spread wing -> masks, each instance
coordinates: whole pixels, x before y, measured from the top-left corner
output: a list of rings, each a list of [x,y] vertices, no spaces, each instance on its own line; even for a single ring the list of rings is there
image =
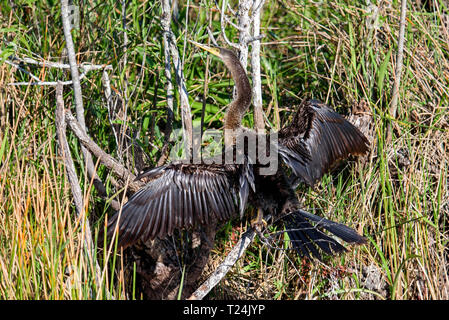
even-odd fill
[[[287,127],[280,130],[279,135],[279,152],[284,162],[292,169],[296,176],[300,177],[306,183],[312,186],[329,170],[336,161],[347,158],[350,154],[359,155],[366,153],[368,150],[368,141],[364,135],[354,126],[340,115],[321,102],[315,100],[311,100],[304,103],[297,112],[291,124]]]
[[[140,239],[146,241],[157,237],[162,238],[173,233],[174,229],[189,228],[197,224],[207,224],[213,220],[229,220],[237,211],[243,212],[246,206],[250,186],[253,186],[252,173],[247,165],[217,165],[174,163],[148,170],[137,178],[141,179],[146,178],[148,181],[145,186],[133,195],[123,207],[121,211],[117,212],[108,223],[108,235],[112,236],[118,223],[118,245],[125,247]]]

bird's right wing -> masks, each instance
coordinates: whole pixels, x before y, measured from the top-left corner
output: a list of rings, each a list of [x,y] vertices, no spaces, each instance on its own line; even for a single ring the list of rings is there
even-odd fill
[[[138,177],[148,180],[145,186],[133,195],[123,207],[108,221],[108,235],[112,236],[118,224],[118,245],[125,247],[140,239],[144,241],[157,237],[162,238],[173,233],[174,229],[188,228],[198,224],[207,224],[212,220],[225,221],[240,210],[242,213],[246,206],[249,190],[253,182],[248,180],[252,175],[248,174],[248,167],[244,165],[216,165],[174,163],[152,169]]]

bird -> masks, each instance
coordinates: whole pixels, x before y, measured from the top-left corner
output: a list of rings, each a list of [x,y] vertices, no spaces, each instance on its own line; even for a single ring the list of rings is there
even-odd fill
[[[339,161],[347,158],[351,155],[362,155],[368,151],[368,141],[358,129],[325,104],[315,100],[303,101],[289,124],[275,133],[263,134],[242,126],[242,120],[251,105],[252,89],[247,75],[235,51],[220,47],[213,47],[190,41],[198,47],[218,57],[230,72],[235,84],[235,94],[224,115],[224,145],[220,160],[214,163],[202,158],[198,163],[177,160],[148,170],[139,175],[135,180],[145,180],[145,185],[130,197],[127,202],[107,223],[107,233],[110,238],[117,232],[118,247],[126,248],[139,240],[148,241],[158,237],[162,239],[173,234],[174,230],[190,229],[197,225],[206,225],[214,221],[227,221],[239,214],[242,219],[248,206],[257,209],[257,216],[250,224],[259,231],[265,226],[264,216],[269,216],[284,225],[292,247],[300,256],[322,258],[322,252],[331,255],[347,250],[344,246],[332,236],[322,232],[325,230],[349,244],[363,244],[367,239],[348,226],[310,213],[302,208],[289,178],[289,173],[307,185],[312,186]],[[249,153],[249,146],[237,148],[239,138],[243,135],[256,138],[258,146],[265,144],[266,149],[270,148],[270,155],[280,163],[274,172],[266,173],[267,165]]]

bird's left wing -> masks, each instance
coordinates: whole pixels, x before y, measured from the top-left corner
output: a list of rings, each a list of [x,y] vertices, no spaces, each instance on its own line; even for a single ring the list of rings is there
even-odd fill
[[[347,158],[350,154],[359,155],[366,153],[368,150],[368,141],[364,135],[353,125],[326,105],[316,100],[310,100],[301,105],[291,124],[279,131],[279,153],[284,162],[292,169],[296,176],[300,177],[303,181],[312,186],[331,168],[333,164],[339,160]]]

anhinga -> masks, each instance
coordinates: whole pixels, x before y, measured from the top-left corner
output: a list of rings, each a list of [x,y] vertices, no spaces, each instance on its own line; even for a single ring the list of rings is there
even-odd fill
[[[259,210],[256,226],[261,222],[261,214],[271,214],[275,219],[284,222],[293,247],[301,255],[320,258],[319,248],[329,255],[346,249],[338,242],[321,231],[325,229],[348,243],[364,243],[365,239],[352,229],[344,225],[316,216],[301,209],[283,166],[279,166],[275,174],[267,175],[261,174],[260,165],[247,160],[242,163],[207,164],[203,162],[198,164],[178,162],[173,162],[150,170],[140,175],[138,179],[144,178],[148,181],[144,187],[133,195],[118,213],[110,219],[108,226],[108,233],[110,237],[118,223],[118,245],[126,247],[140,239],[144,241],[157,237],[162,238],[172,234],[175,229],[190,228],[198,224],[208,224],[211,220],[226,221],[239,212],[242,217],[248,203]],[[368,149],[368,141],[359,130],[327,106],[315,100],[311,100],[301,105],[290,125],[281,129],[278,133],[277,158],[292,170],[293,174],[310,186],[320,179],[337,160],[348,158],[349,154],[357,155],[365,153]],[[236,85],[236,96],[227,109],[224,122],[225,136],[225,146],[235,147],[235,139],[239,132],[249,132],[241,124],[243,117],[251,103],[251,87],[246,73],[233,51],[217,47],[210,47],[195,43],[194,44],[219,57],[230,71]]]

